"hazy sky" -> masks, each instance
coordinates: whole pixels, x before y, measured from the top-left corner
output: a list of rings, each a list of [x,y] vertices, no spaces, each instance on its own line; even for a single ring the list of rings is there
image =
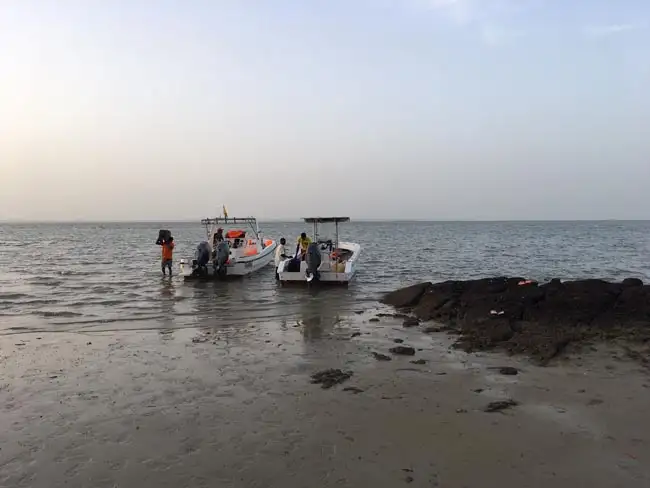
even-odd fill
[[[225,202],[231,214],[253,214],[260,218],[295,217],[311,214],[347,214],[354,218],[562,219],[650,218],[650,0],[1,0],[0,5],[0,220],[13,219],[196,219],[216,213]]]

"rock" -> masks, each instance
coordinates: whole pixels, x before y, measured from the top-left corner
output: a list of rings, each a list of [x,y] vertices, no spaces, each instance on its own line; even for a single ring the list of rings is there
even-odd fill
[[[375,352],[372,352],[373,357],[377,360],[380,361],[391,361],[392,359],[390,356],[383,354]]]
[[[392,340],[394,341],[392,342],[397,343],[402,343],[405,341],[402,339],[397,338]]]
[[[429,334],[432,333],[436,333],[444,331],[444,328],[437,326],[430,326],[423,329],[423,333]]]
[[[397,355],[406,355],[411,356],[415,355],[415,350],[413,347],[407,346],[396,346],[394,347],[389,349],[390,352]]]
[[[417,318],[413,317],[409,317],[404,320],[403,325],[405,328],[417,326],[420,324],[420,320]]]
[[[376,323],[376,322],[380,322],[380,319],[375,317],[370,319],[369,318],[369,322]]]
[[[510,408],[518,405],[519,403],[513,400],[509,399],[507,400],[491,402],[482,410],[489,413],[499,412]]]
[[[526,354],[543,365],[564,352],[570,344],[580,345],[589,341],[621,338],[643,343],[650,343],[650,286],[633,277],[618,284],[595,279],[562,282],[559,278],[543,284],[517,277],[498,277],[475,280],[434,283],[424,283],[396,291],[384,298],[400,307],[409,307],[417,319],[434,320],[445,327],[428,327],[425,332],[456,331],[460,336],[454,346],[468,352],[481,350],[500,349],[512,354]]]
[[[624,331],[637,333],[634,329],[640,329],[647,332],[650,321],[650,286],[644,285],[645,286],[623,287],[621,292],[613,306],[603,314],[594,319],[590,326],[607,331],[607,336],[617,329],[623,329]]]
[[[381,301],[385,304],[400,308],[410,307],[414,305],[419,301],[421,296],[425,293],[425,291],[431,287],[431,282],[426,282],[399,289],[385,295]]]
[[[605,402],[601,399],[592,399],[586,404],[589,406],[593,406],[601,404]]]
[[[348,392],[350,392],[354,394],[358,394],[364,392],[364,390],[357,387],[347,387],[343,388],[343,391]]]
[[[595,318],[614,306],[622,290],[621,285],[594,279],[560,283],[551,283],[539,286],[545,293],[543,301],[536,306],[527,308],[522,318],[529,322],[543,323],[552,326],[560,324],[566,327],[573,327],[589,325]]]
[[[504,367],[489,368],[492,369],[496,369],[498,370],[500,374],[507,375],[516,375],[520,372],[519,371],[518,369],[513,367],[506,366]]]
[[[469,282],[453,281],[444,282],[433,284],[427,289],[418,302],[413,311],[416,316],[423,320],[428,320],[438,318],[446,319],[450,317],[450,312],[456,307],[458,299],[461,295]]]
[[[626,288],[639,287],[643,286],[643,281],[637,278],[627,278],[623,280],[621,284],[623,288]]]
[[[315,384],[321,384],[323,389],[327,389],[337,384],[339,384],[349,379],[353,374],[353,373],[349,371],[345,372],[339,369],[328,369],[316,373],[311,376],[312,380],[311,382]]]
[[[411,361],[409,362],[416,365],[423,365],[427,364],[427,360],[423,359],[420,359]]]
[[[359,332],[354,332],[353,334],[352,332],[351,338],[355,338],[356,337],[361,336],[361,333]]]

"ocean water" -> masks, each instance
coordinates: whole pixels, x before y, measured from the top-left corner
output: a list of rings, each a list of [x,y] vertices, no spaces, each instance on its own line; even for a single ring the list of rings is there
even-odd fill
[[[0,333],[13,333],[26,330],[61,331],[105,331],[125,329],[168,329],[203,326],[229,326],[254,322],[279,321],[290,324],[315,317],[335,318],[373,307],[382,293],[400,286],[424,280],[464,279],[500,275],[519,275],[539,280],[589,278],[618,279],[636,277],[650,281],[650,222],[602,222],[354,222],[341,225],[341,239],[361,243],[362,249],[359,273],[355,282],[348,288],[314,290],[277,286],[272,266],[241,280],[229,282],[186,283],[177,275],[171,280],[162,278],[159,265],[160,249],[154,242],[161,227],[171,229],[176,241],[175,270],[181,257],[191,258],[197,243],[205,238],[205,229],[197,223],[166,224],[150,223],[55,224],[0,224]],[[300,232],[311,230],[305,223],[260,223],[265,236],[275,238],[285,236],[291,246]]]

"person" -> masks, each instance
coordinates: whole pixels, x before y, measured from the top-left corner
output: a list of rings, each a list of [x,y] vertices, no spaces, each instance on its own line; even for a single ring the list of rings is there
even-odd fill
[[[279,280],[278,267],[282,260],[291,258],[286,253],[286,241],[285,237],[280,239],[280,244],[277,246],[275,254],[276,280]]]
[[[306,234],[304,231],[300,236],[297,241],[296,256],[300,251],[301,260],[304,260],[307,252],[307,250],[312,241]]]
[[[161,241],[162,250],[161,265],[163,275],[166,275],[165,267],[169,269],[169,276],[172,277],[172,268],[173,250],[175,246],[173,237],[170,236],[168,240]]]
[[[212,253],[211,255],[213,260],[216,260],[217,250],[218,244],[224,240],[223,237],[223,230],[222,228],[218,228],[216,232],[213,236],[212,247]]]

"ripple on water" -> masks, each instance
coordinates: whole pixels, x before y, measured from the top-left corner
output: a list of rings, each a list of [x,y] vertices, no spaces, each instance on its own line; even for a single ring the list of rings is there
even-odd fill
[[[88,298],[88,299],[81,301],[68,302],[65,306],[71,307],[75,307],[100,306],[111,307],[124,304],[129,303],[127,300],[119,299],[104,299]]]
[[[24,293],[12,292],[1,292],[0,290],[0,303],[5,302],[13,303],[16,300],[27,298],[29,297],[29,295]]]
[[[42,276],[37,275],[26,278],[25,282],[32,285],[55,286],[59,285],[64,282],[58,277],[46,276]]]
[[[63,311],[55,311],[44,310],[40,311],[34,311],[30,313],[41,316],[47,318],[65,318],[80,317],[84,315],[84,314],[76,312],[61,310]]]

